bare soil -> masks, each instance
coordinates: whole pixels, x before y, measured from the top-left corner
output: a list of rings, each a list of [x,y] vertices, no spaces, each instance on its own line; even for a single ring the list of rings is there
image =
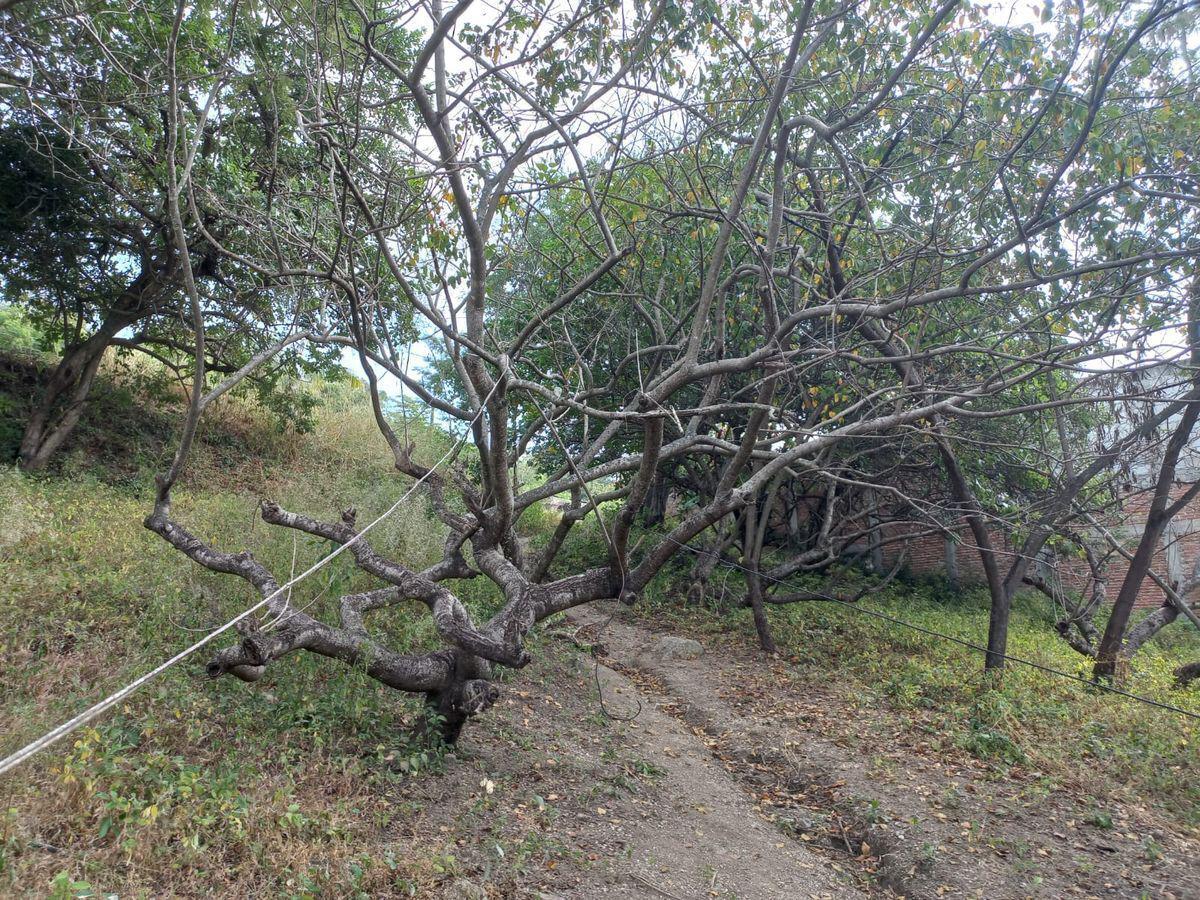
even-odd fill
[[[1099,818],[1087,784],[1047,788],[1037,774],[934,752],[894,712],[849,707],[837,691],[817,692],[788,677],[785,663],[737,645],[709,648],[700,659],[664,659],[651,648],[660,635],[599,608],[579,611],[552,629],[541,659],[509,684],[500,710],[467,730],[444,776],[411,780],[396,800],[419,812],[387,837],[413,851],[455,856],[437,890],[448,897],[804,898],[885,897],[925,898],[1200,897],[1200,845],[1146,808],[1108,805],[1111,819]]]
[[[636,898],[862,898],[857,872],[789,839],[760,814],[756,802],[727,771],[695,728],[678,718],[630,678],[580,652],[570,639],[577,625],[555,631],[539,659],[507,688],[497,715],[484,716],[465,731],[444,774],[407,781],[396,802],[409,812],[389,838],[428,858],[455,860],[438,888],[443,897]]]
[[[660,660],[646,650],[656,637],[626,621],[609,622],[601,639],[613,664],[625,669],[665,712],[690,726],[727,773],[755,801],[759,814],[806,847],[821,849],[832,866],[840,856],[857,867],[864,891],[912,897],[1200,897],[1200,844],[1146,808],[1107,805],[1108,817],[1099,817],[1085,777],[1070,788],[1046,789],[1035,773],[930,752],[926,743],[886,710],[852,709],[833,691],[818,693],[788,677],[787,664],[751,651],[726,646],[699,659]],[[578,619],[597,633],[604,621],[596,612],[584,612]]]

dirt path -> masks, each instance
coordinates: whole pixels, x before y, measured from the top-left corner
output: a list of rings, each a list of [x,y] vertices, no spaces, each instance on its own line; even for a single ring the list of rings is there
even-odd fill
[[[404,876],[384,891],[387,896],[439,896],[456,900],[590,900],[595,897],[746,900],[864,898],[857,871],[789,839],[758,812],[754,801],[710,751],[707,739],[624,674],[597,663],[569,639],[578,626],[558,624],[536,650],[535,664],[508,678],[498,706],[471,724],[441,771],[397,782],[388,800],[398,814],[380,837],[380,851],[404,863],[396,869]]]
[[[1166,831],[1147,809],[1116,809],[1110,822],[1096,822],[1087,797],[1040,788],[1037,778],[1019,773],[999,779],[983,765],[921,752],[920,742],[897,732],[883,713],[869,709],[851,710],[831,697],[791,694],[784,669],[751,652],[709,653],[698,659],[678,658],[655,647],[662,638],[624,620],[611,621],[599,611],[581,610],[572,614],[581,640],[598,642],[604,660],[636,681],[646,707],[638,718],[650,753],[658,742],[664,744],[655,761],[706,753],[710,762],[695,761],[691,771],[674,761],[670,772],[685,779],[680,798],[689,803],[694,792],[708,793],[720,810],[737,810],[730,820],[739,857],[782,854],[797,847],[821,851],[819,872],[855,871],[862,889],[882,896],[1012,898],[1105,897],[1200,898],[1200,845]],[[667,837],[651,829],[630,835],[638,854],[650,856],[661,846],[673,851],[694,826],[695,815],[686,815]],[[720,840],[699,838],[699,857],[715,860]],[[738,826],[749,805],[762,827]],[[682,736],[665,728],[664,716],[687,728]],[[807,896],[793,889],[765,896]],[[714,822],[727,818],[725,811],[708,814]],[[689,861],[697,856],[684,839]],[[796,862],[813,862],[811,852]]]
[[[607,609],[582,610],[546,631],[533,666],[507,677],[499,705],[468,728],[443,772],[399,781],[390,800],[398,815],[380,837],[383,851],[402,861],[399,896],[442,896],[459,900],[589,900],[594,897],[764,900],[825,898],[1111,898],[1200,899],[1200,844],[1174,833],[1152,811],[1108,802],[1101,819],[1085,779],[1068,790],[1018,767],[1003,769],[932,746],[901,716],[797,679],[787,666],[732,640],[689,647],[701,657],[661,652],[662,636],[622,617],[609,622]]]
[[[590,876],[564,896],[586,898],[598,896],[691,898],[712,897],[764,900],[779,898],[848,898],[864,896],[831,867],[826,859],[787,839],[758,815],[753,804],[715,759],[702,739],[679,721],[661,710],[651,696],[641,697],[640,713],[636,699],[642,692],[626,676],[601,665],[598,673],[606,704],[615,716],[637,716],[621,728],[625,745],[652,760],[662,769],[652,815],[614,826],[605,838],[622,849],[602,860]]]

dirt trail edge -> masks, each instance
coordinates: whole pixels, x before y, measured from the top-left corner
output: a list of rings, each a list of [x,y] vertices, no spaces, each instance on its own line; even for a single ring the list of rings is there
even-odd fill
[[[581,645],[595,644],[606,707],[617,717],[641,710],[627,726],[627,739],[666,771],[661,795],[671,808],[625,833],[627,859],[605,859],[582,885],[565,896],[793,898],[871,896],[922,898],[1132,897],[1171,900],[1200,896],[1200,844],[1164,830],[1148,810],[1122,809],[1102,828],[1090,825],[1088,799],[1059,791],[1041,791],[1017,774],[1001,779],[982,765],[921,753],[890,730],[881,712],[837,710],[830,696],[789,696],[785,678],[764,692],[760,679],[771,676],[772,659],[749,651],[706,652],[692,641],[657,634],[601,610],[573,610],[569,620]]]
[[[751,801],[688,726],[665,712],[624,675],[603,665],[596,670],[607,707],[614,717],[635,716],[623,729],[624,745],[653,760],[662,771],[656,785],[657,808],[652,819],[623,822],[610,837],[626,847],[622,853],[599,861],[585,880],[563,896],[574,898],[608,897],[727,898],[742,900],[774,900],[778,898],[859,898],[864,896],[824,858],[791,841],[760,817]]]

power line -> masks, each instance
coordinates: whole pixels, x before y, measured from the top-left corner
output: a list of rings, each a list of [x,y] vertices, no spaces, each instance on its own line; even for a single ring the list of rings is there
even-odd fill
[[[872,617],[898,625],[929,636],[939,638],[981,652],[1000,656],[1005,660],[1024,665],[1132,700],[1182,715],[1200,721],[1200,714],[1163,702],[1127,691],[1024,658],[989,650],[986,646],[933,630],[819,591],[811,591],[819,599],[836,603]],[[702,551],[665,535],[665,540],[699,555]],[[749,573],[748,569],[731,561],[719,560],[719,565]],[[760,579],[778,584],[785,584],[785,580],[759,573]]]
[[[447,460],[458,453],[486,408],[487,404],[507,373],[506,368],[495,382],[491,390],[481,403],[478,411],[456,443],[397,500],[386,510],[347,541],[300,574],[201,639],[142,676],[65,722],[0,761],[0,776],[99,716],[175,665],[201,648],[271,601],[288,591],[296,584],[319,570],[359,541],[378,524],[393,513],[403,503]]]

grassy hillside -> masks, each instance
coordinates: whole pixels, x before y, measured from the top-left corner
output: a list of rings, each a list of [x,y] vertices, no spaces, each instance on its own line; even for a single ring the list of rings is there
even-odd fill
[[[377,781],[437,763],[425,748],[406,746],[404,735],[418,705],[353,670],[300,653],[282,662],[259,685],[203,678],[204,650],[112,713],[5,779],[6,817],[0,828],[0,891],[42,895],[53,880],[71,896],[70,881],[147,891],[162,880],[209,879],[231,891],[251,888],[270,894],[318,890],[324,878],[347,879],[349,859],[362,853],[378,824],[396,813],[376,795]],[[0,752],[6,754],[181,649],[255,600],[245,583],[202,571],[140,525],[151,505],[152,473],[165,459],[181,409],[170,397],[152,400],[110,371],[98,390],[96,403],[55,472],[37,478],[0,470],[0,720]],[[178,518],[225,550],[249,549],[279,574],[305,568],[330,549],[325,543],[267,527],[254,515],[261,496],[328,517],[353,504],[365,519],[385,510],[409,485],[393,471],[358,388],[352,384],[313,384],[321,402],[316,430],[305,436],[288,433],[246,401],[230,400],[209,416],[188,474],[175,496]],[[416,497],[376,530],[376,545],[409,562],[433,561],[441,542]],[[293,600],[319,616],[326,605],[360,580],[354,567],[341,558],[298,587]],[[396,648],[427,646],[435,637],[424,609],[397,609],[379,622]],[[7,435],[16,430],[9,414],[26,400],[35,373],[27,356],[0,364]],[[414,426],[421,453],[433,460],[448,447],[445,435]],[[492,598],[482,581],[462,585],[467,601],[485,605]]]

